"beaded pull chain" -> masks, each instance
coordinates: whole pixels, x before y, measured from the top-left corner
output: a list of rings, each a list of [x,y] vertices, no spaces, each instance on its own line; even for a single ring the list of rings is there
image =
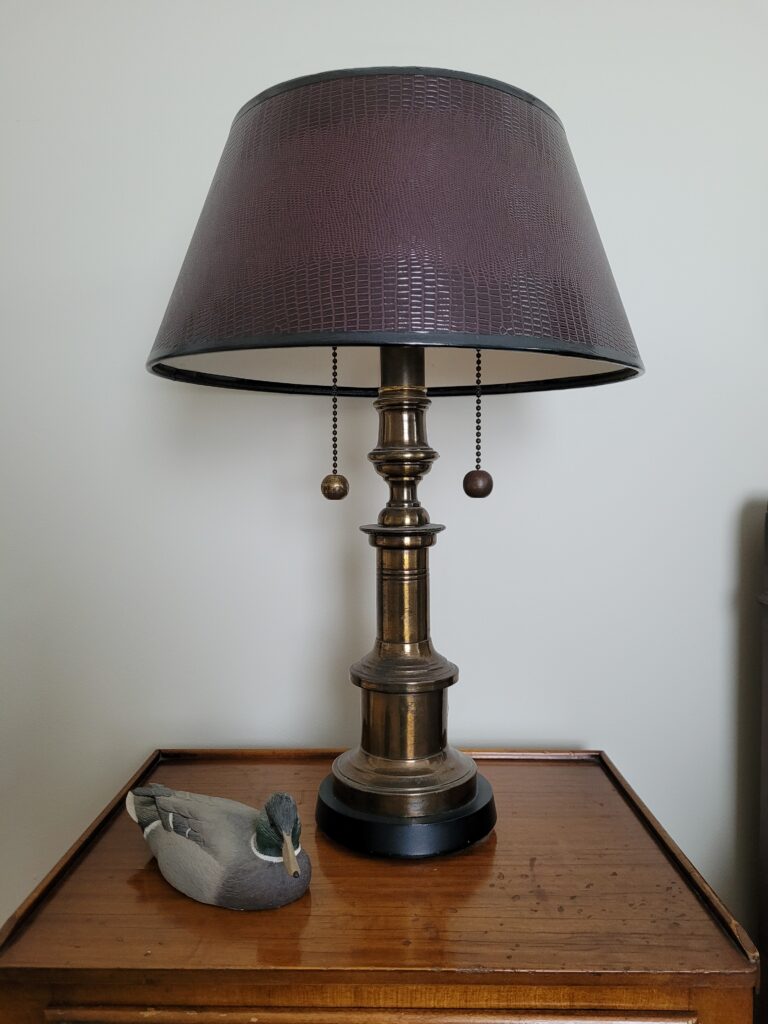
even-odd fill
[[[337,346],[332,346],[332,472],[324,477],[321,483],[321,491],[324,497],[330,500],[340,500],[347,496],[349,489],[349,484],[346,478],[338,472],[338,365]]]
[[[475,469],[467,473],[463,480],[463,489],[468,496],[474,498],[485,498],[491,493],[493,486],[493,480],[491,474],[481,468],[482,420],[482,357],[480,349],[476,349],[476,375],[475,424]]]

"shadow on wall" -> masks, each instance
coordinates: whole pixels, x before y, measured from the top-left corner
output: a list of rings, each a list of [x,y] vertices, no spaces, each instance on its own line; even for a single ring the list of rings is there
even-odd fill
[[[736,833],[734,837],[732,863],[733,880],[748,896],[747,911],[742,924],[758,939],[757,893],[758,889],[758,834],[760,787],[760,735],[761,619],[759,597],[762,589],[763,567],[765,558],[764,541],[766,498],[753,498],[744,503],[739,519],[737,538],[737,581],[735,603],[736,745],[737,752],[735,806]]]

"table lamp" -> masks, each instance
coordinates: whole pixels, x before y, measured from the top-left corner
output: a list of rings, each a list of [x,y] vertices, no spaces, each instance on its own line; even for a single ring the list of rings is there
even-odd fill
[[[368,457],[389,486],[389,498],[376,523],[362,527],[377,552],[377,631],[373,650],[351,667],[351,680],[361,690],[362,734],[359,747],[338,757],[318,793],[317,824],[330,838],[360,852],[385,856],[418,857],[452,852],[484,838],[496,823],[492,789],[470,758],[447,743],[447,689],[458,679],[458,668],[433,648],[429,628],[428,553],[442,527],[432,522],[417,496],[418,483],[438,456],[427,442],[425,415],[431,399],[462,394],[476,398],[476,463],[463,480],[467,495],[485,497],[493,482],[481,464],[481,402],[484,395],[577,387],[623,380],[642,372],[642,365],[561,124],[555,113],[538,98],[500,81],[444,69],[383,67],[326,72],[284,82],[259,94],[237,114],[147,365],[153,373],[171,379],[220,387],[332,397],[332,471],[321,483],[326,498],[343,498],[349,485],[338,471],[337,401],[340,396],[372,397],[379,414],[378,442]]]

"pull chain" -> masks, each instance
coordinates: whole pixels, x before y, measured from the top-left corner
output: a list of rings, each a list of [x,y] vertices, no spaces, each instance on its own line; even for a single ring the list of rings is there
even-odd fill
[[[338,362],[337,347],[333,345],[332,350],[332,476],[338,475],[338,391],[337,387],[338,383]]]
[[[349,486],[347,479],[338,473],[338,363],[337,346],[332,346],[332,445],[332,472],[323,479],[321,485],[321,492],[328,500],[338,500],[344,498],[348,494]]]
[[[482,424],[482,362],[481,349],[476,349],[476,398],[475,403],[476,407],[475,416],[476,430],[475,428],[476,442],[475,446],[476,450],[475,468],[478,472],[481,468],[481,446]]]
[[[491,493],[493,486],[493,480],[489,472],[481,469],[482,423],[482,354],[480,349],[476,349],[475,372],[476,395],[475,400],[475,469],[467,473],[463,480],[463,487],[466,494],[474,498],[482,498],[487,496]]]

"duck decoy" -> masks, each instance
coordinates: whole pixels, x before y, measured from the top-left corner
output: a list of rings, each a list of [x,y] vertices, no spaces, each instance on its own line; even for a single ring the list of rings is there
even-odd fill
[[[232,800],[175,790],[156,784],[131,790],[126,797],[126,811],[140,827],[164,878],[180,892],[200,902],[238,910],[274,909],[300,898],[307,890],[311,876],[311,862],[300,844],[301,826],[295,801],[288,793],[273,793],[260,810]]]

